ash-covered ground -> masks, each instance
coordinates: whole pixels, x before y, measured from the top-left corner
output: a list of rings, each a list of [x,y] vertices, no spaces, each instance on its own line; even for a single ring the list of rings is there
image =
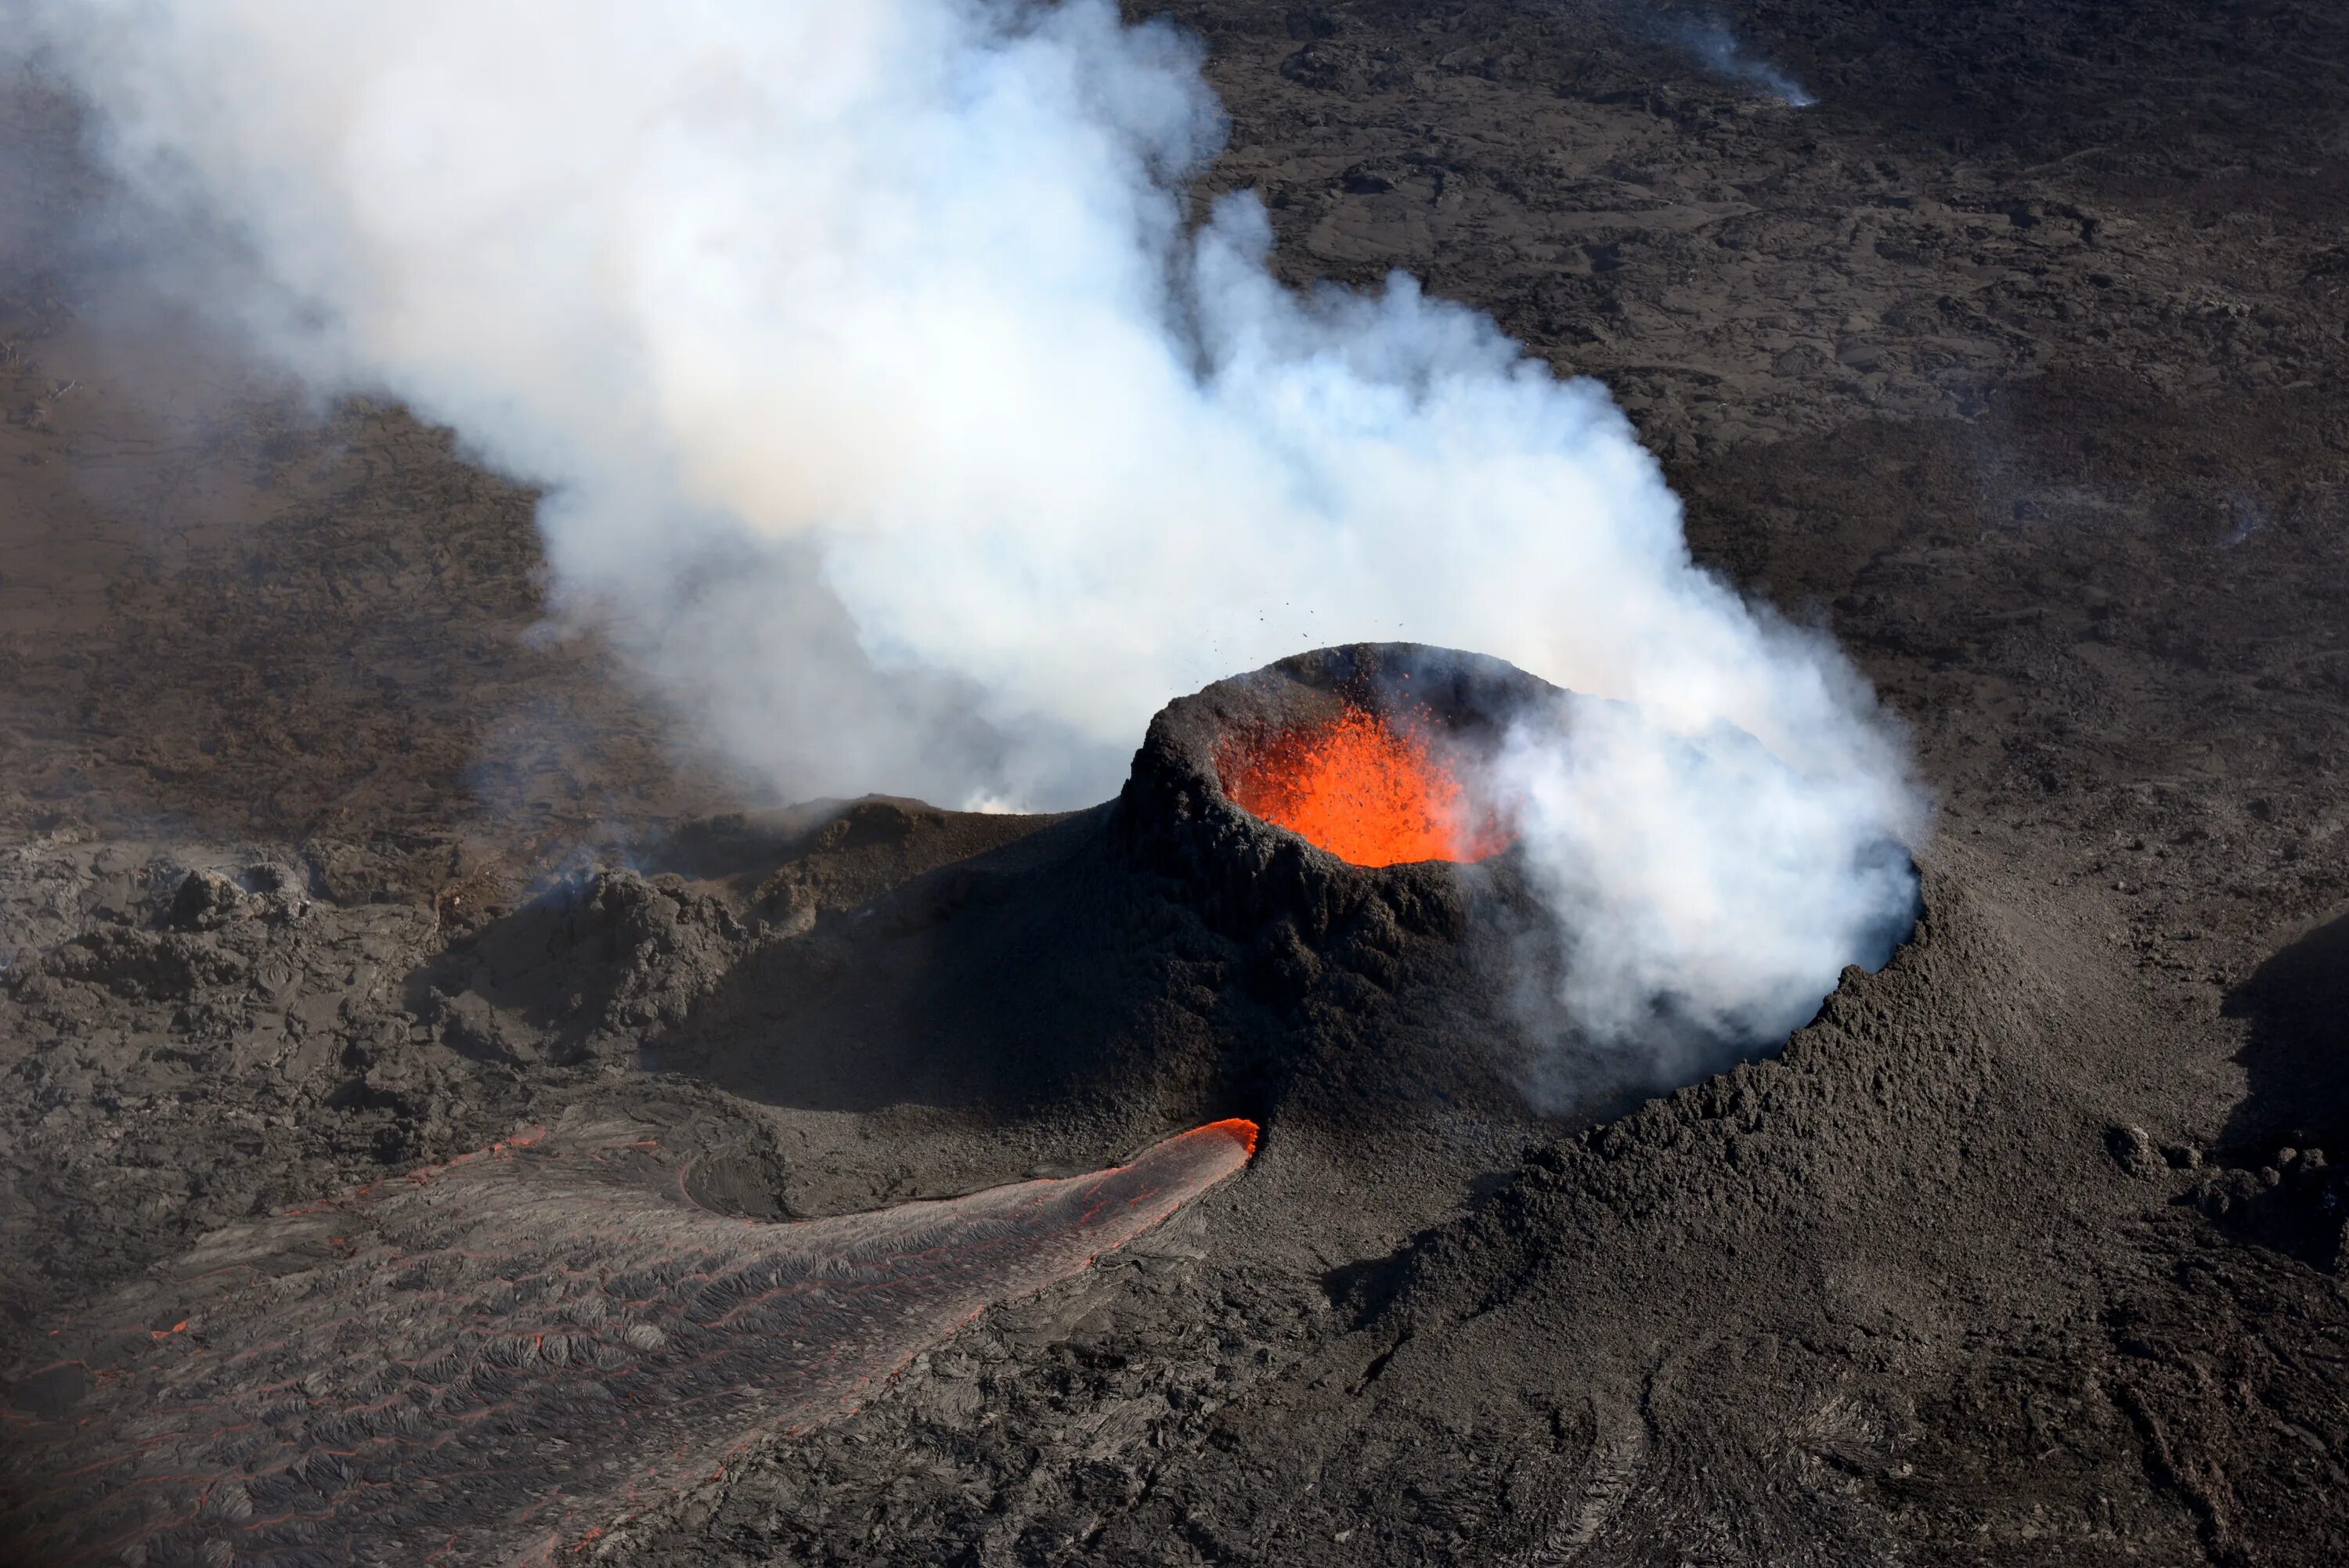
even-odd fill
[[[289,403],[169,311],[143,321],[104,241],[72,223],[93,190],[62,101],[19,79],[0,115],[0,1248],[9,1366],[223,1229],[486,1146],[527,1123],[626,1121],[690,1154],[695,1204],[758,1220],[836,1215],[1102,1167],[1203,1120],[1260,1119],[1256,1162],[1136,1245],[945,1339],[851,1418],[762,1450],[597,1542],[626,1563],[2311,1563],[2349,1558],[2349,1304],[2340,1293],[2349,1048],[2349,425],[2348,17],[2313,0],[2229,5],[1735,4],[1682,15],[1634,5],[1195,4],[1170,7],[1206,40],[1234,134],[1209,182],[1265,192],[1291,282],[1410,271],[1620,397],[1685,498],[1698,557],[1840,640],[1909,727],[1938,802],[1915,937],[1880,975],[1854,975],[1782,1054],[1654,1099],[1541,1117],[1515,1094],[1505,1000],[1468,896],[1342,898],[1346,920],[1237,919],[1112,806],[1056,819],[964,816],[895,799],[784,809],[724,772],[589,638],[545,638],[532,499],[394,407]],[[5,1430],[71,1416],[70,1380],[16,1385]],[[1797,110],[1755,61],[1818,99]]]

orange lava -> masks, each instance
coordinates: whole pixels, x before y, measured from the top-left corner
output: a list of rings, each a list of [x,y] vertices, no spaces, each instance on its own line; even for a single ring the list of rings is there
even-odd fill
[[[1453,772],[1433,755],[1424,738],[1349,704],[1335,719],[1316,729],[1291,731],[1256,749],[1218,758],[1229,798],[1257,817],[1290,830],[1350,863],[1373,867],[1423,861],[1476,861],[1506,849],[1513,836],[1472,808]]]
[[[1241,1146],[1244,1156],[1252,1158],[1257,1149],[1260,1130],[1257,1123],[1247,1119],[1231,1118],[1205,1125],[1181,1136],[1184,1141],[1205,1140],[1219,1136]]]

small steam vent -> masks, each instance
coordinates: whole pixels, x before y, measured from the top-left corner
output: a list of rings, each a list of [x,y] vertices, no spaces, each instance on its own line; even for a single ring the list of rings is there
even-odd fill
[[[1514,841],[1508,824],[1477,786],[1514,714],[1567,694],[1512,665],[1486,655],[1408,644],[1350,645],[1297,655],[1173,701],[1153,720],[1121,801],[1128,835],[1154,865],[1190,883],[1207,904],[1244,925],[1279,913],[1319,926],[1372,896],[1424,929],[1455,929],[1464,908],[1457,881],[1463,869],[1503,854]]]

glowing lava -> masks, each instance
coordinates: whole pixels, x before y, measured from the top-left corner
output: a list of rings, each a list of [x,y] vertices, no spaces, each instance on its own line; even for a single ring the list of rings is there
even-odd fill
[[[1426,861],[1476,861],[1506,849],[1514,835],[1472,807],[1452,770],[1435,757],[1423,737],[1350,703],[1334,719],[1316,728],[1288,731],[1254,748],[1228,747],[1217,758],[1226,791],[1237,804],[1265,820],[1288,829],[1350,863],[1372,867]]]

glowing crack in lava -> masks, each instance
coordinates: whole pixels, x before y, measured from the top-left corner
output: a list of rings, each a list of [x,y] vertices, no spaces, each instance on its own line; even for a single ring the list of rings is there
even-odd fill
[[[1425,861],[1479,861],[1508,847],[1512,834],[1472,807],[1460,783],[1419,731],[1399,727],[1359,706],[1346,704],[1335,717],[1318,727],[1287,730],[1255,747],[1227,742],[1216,763],[1227,795],[1242,808],[1356,865],[1375,867]]]
[[[709,1212],[685,1194],[689,1163],[609,1125],[554,1140],[535,1134],[358,1193],[212,1233],[170,1274],[125,1291],[49,1342],[67,1358],[18,1372],[5,1391],[0,1558],[12,1563],[238,1565],[552,1563],[680,1490],[712,1479],[748,1448],[848,1413],[874,1385],[987,1307],[1076,1274],[1246,1165],[1257,1128],[1233,1119],[1177,1135],[1113,1170],[833,1219],[772,1224]]]

